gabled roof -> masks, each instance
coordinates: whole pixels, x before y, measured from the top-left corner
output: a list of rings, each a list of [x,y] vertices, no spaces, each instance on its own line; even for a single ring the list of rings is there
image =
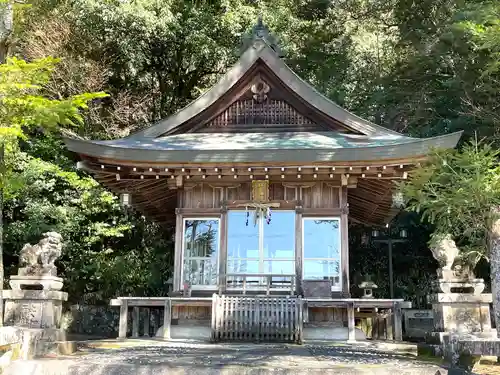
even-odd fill
[[[79,154],[84,161],[83,165],[100,182],[116,192],[133,191],[135,204],[142,212],[160,222],[171,224],[177,204],[176,190],[169,191],[169,183],[157,173],[161,168],[171,182],[176,183],[175,177],[193,167],[200,171],[209,166],[230,170],[244,167],[289,168],[305,166],[311,170],[326,169],[340,173],[356,173],[362,177],[348,195],[350,217],[368,223],[381,223],[391,211],[392,176],[383,173],[396,165],[400,168],[412,165],[425,158],[431,148],[454,148],[463,132],[454,133],[431,138],[412,138],[377,125],[351,113],[330,100],[294,73],[280,58],[276,50],[266,43],[266,38],[258,37],[253,40],[237,62],[212,88],[178,112],[145,129],[122,139],[101,141],[64,138],[68,149]],[[143,179],[148,170],[157,176],[154,180]],[[378,179],[363,178],[368,168]],[[241,122],[239,109],[241,104],[246,111]],[[125,179],[119,175],[126,171]]]
[[[129,138],[155,138],[169,133],[193,117],[198,115],[215,103],[226,93],[241,80],[258,61],[262,62],[286,85],[307,103],[319,111],[343,124],[354,131],[369,136],[402,136],[401,134],[377,125],[351,113],[330,100],[302,79],[289,67],[285,63],[267,43],[261,39],[256,39],[252,45],[244,52],[240,58],[213,87],[181,110],[154,125],[136,133]]]
[[[153,138],[139,137],[107,141],[93,141],[66,139],[67,147],[73,151],[95,157],[134,162],[148,162],[169,164],[180,163],[240,163],[265,162],[288,163],[329,162],[347,162],[406,159],[425,156],[431,148],[454,148],[460,138],[461,132],[426,139],[412,138],[399,135],[379,135],[371,137],[333,132],[298,132],[294,133],[190,133]]]

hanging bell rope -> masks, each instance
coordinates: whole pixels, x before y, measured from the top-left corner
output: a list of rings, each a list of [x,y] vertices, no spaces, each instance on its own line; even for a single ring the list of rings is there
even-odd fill
[[[245,207],[246,213],[246,226],[248,226],[249,218],[249,209],[253,209],[254,213],[253,220],[254,226],[257,224],[259,217],[263,217],[266,219],[266,223],[270,225],[271,219],[271,208],[279,208],[281,203],[267,203],[251,202],[249,203],[241,204],[236,207]]]

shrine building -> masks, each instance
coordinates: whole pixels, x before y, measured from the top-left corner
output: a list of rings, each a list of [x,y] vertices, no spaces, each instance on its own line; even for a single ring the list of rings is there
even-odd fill
[[[455,148],[462,133],[453,133],[430,138],[413,138],[385,128],[352,114],[317,91],[287,66],[278,47],[264,25],[259,22],[247,47],[238,60],[214,86],[181,110],[155,124],[125,138],[105,141],[65,138],[66,146],[80,157],[79,167],[89,172],[95,179],[145,216],[167,228],[175,228],[175,259],[173,265],[172,318],[182,310],[181,299],[199,306],[206,304],[206,318],[214,331],[220,323],[214,315],[214,302],[225,296],[246,296],[254,302],[257,297],[277,299],[271,309],[279,316],[286,301],[300,297],[299,325],[314,320],[314,316],[329,316],[327,320],[349,328],[349,338],[353,339],[354,309],[361,307],[394,309],[398,300],[363,299],[352,295],[349,280],[349,222],[377,226],[386,224],[398,210],[393,206],[394,181],[408,178],[411,171],[434,148]],[[247,301],[242,311],[260,309]]]

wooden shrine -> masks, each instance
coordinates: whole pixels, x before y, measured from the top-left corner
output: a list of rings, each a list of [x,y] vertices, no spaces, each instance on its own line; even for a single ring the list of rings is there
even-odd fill
[[[236,64],[210,89],[189,105],[164,120],[122,139],[101,141],[65,138],[66,146],[80,157],[79,167],[89,172],[100,182],[146,216],[168,228],[175,227],[175,260],[173,266],[173,297],[186,300],[216,296],[276,297],[303,298],[303,321],[313,320],[354,324],[354,306],[370,304],[352,299],[349,278],[348,221],[374,226],[385,224],[397,212],[392,203],[395,180],[407,178],[413,167],[425,158],[430,148],[454,148],[462,133],[423,139],[409,137],[372,123],[349,112],[328,99],[300,78],[286,65],[265,26],[260,23],[251,42]],[[379,306],[394,307],[393,300],[380,300]],[[182,320],[182,308],[174,308],[173,314]],[[207,306],[205,319],[211,320],[211,310]]]

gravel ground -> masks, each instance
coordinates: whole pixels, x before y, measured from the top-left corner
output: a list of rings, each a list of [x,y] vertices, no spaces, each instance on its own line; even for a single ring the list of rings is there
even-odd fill
[[[111,349],[93,349],[68,357],[14,362],[6,371],[4,375],[120,375],[213,374],[258,375],[271,374],[275,375],[296,374],[394,375],[424,375],[449,374],[446,370],[435,365],[417,360],[413,357],[380,350],[347,345],[309,345],[297,346],[293,345],[235,344],[187,344],[175,343],[161,344],[148,345]]]

